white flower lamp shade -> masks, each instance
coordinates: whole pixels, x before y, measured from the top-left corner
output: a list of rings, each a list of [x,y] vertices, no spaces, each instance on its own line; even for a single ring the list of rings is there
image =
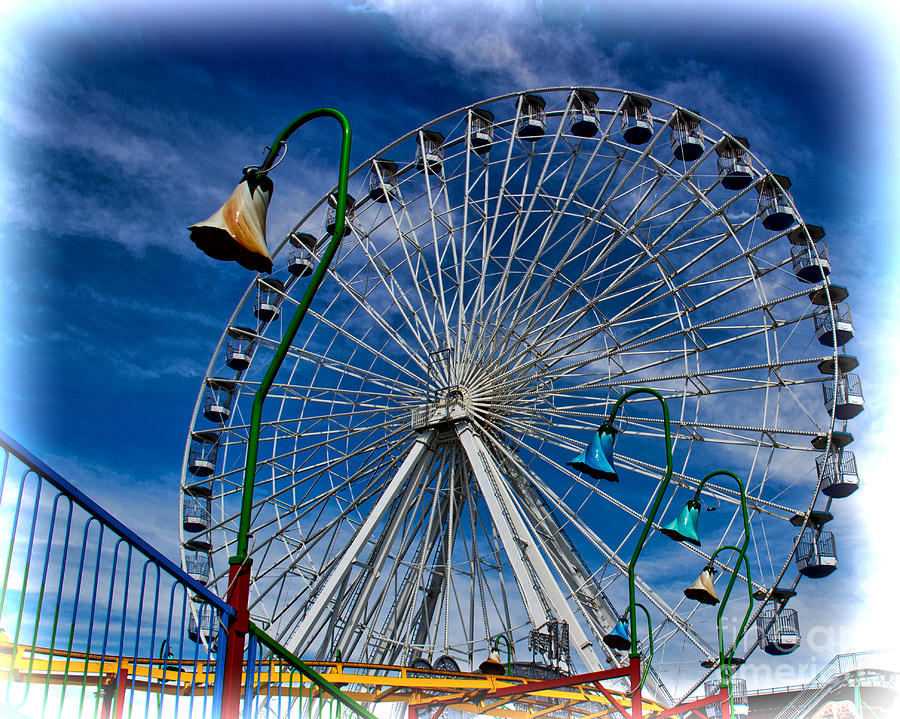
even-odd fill
[[[208,219],[189,227],[191,240],[206,254],[214,259],[237,262],[247,269],[268,274],[272,269],[272,260],[267,247],[265,234],[266,216],[273,189],[273,182],[265,175],[247,175],[237,186],[227,201]]]

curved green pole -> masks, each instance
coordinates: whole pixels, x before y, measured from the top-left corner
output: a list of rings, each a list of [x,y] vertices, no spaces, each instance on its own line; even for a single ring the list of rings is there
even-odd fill
[[[708,474],[699,482],[694,495],[694,501],[698,501],[703,487],[710,479],[716,476],[725,476],[730,477],[736,481],[739,487],[744,527],[744,539],[740,548],[727,545],[719,548],[713,555],[713,559],[721,549],[728,548],[739,553],[738,566],[742,557],[747,564],[747,578],[748,586],[751,596],[751,609],[753,604],[752,593],[752,586],[750,582],[749,565],[746,559],[746,552],[749,545],[750,530],[745,487],[741,479],[731,471],[725,470],[717,470]],[[733,587],[737,575],[735,571],[731,577],[718,613],[719,620],[724,610],[725,605]],[[721,644],[721,632],[720,635],[720,654],[723,654]],[[738,639],[743,637],[743,625]],[[729,657],[733,657],[734,647]]]
[[[649,648],[649,655],[646,661],[646,665],[643,673],[639,687],[639,690],[643,688],[644,684],[652,662],[654,652],[653,637],[653,633],[651,621],[649,613],[645,606],[636,602],[634,606],[642,609],[646,617],[648,626]],[[631,607],[629,607],[630,612]]]
[[[257,391],[253,402],[242,493],[241,511],[237,542],[237,552],[229,559],[229,564],[244,564],[247,560],[248,542],[260,429],[263,403],[331,262],[344,233],[349,171],[351,132],[348,120],[341,112],[330,108],[320,108],[308,112],[298,117],[281,132],[260,167],[248,170],[248,174],[265,174],[271,169],[282,143],[301,126],[310,121],[322,117],[330,117],[340,122],[342,137],[335,227],[332,238],[325,250]]]
[[[616,401],[607,420],[607,424],[611,425],[621,405],[632,396],[640,393],[652,395],[662,403],[664,424],[666,452],[666,472],[658,489],[648,516],[632,556],[628,569],[629,595],[629,609],[636,605],[635,590],[635,568],[637,560],[646,542],[650,529],[657,514],[665,491],[670,481],[673,469],[670,420],[667,404],[661,393],[651,388],[634,388],[626,392]],[[636,617],[635,612],[631,610],[630,615],[631,649],[629,657],[640,657],[637,646]]]
[[[509,638],[504,634],[499,634],[491,638],[492,647],[497,647],[499,639],[503,639],[506,645],[507,663],[507,676],[511,676],[511,662],[512,650]]]
[[[743,550],[731,545],[723,545],[716,549],[710,559],[711,565],[720,551],[730,550],[738,553],[738,557],[728,585],[721,601],[717,616],[717,630],[719,646],[720,670],[720,686],[729,688],[729,706],[731,715],[733,716],[733,706],[731,672],[731,663],[738,644],[743,636],[754,605],[750,568],[745,551],[746,543]],[[744,562],[746,571],[746,581],[748,588],[749,604],[742,623],[726,661],[722,628],[722,617],[736,579],[741,560]]]

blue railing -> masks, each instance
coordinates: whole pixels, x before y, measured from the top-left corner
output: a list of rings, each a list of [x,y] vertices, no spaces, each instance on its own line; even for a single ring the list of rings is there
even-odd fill
[[[78,719],[170,718],[215,719],[223,715],[224,658],[228,648],[228,627],[235,613],[229,605],[4,433],[0,432],[0,657],[0,717]],[[370,719],[374,716],[252,624],[240,666],[242,694],[237,714],[244,719],[263,717],[353,716]]]
[[[162,717],[167,716],[214,717],[220,714],[221,697],[216,680],[216,645],[192,638],[206,616],[215,628],[224,627],[233,612],[227,604],[29,452],[0,431],[0,549],[2,576],[0,603],[0,714],[30,717]],[[224,643],[225,631],[211,631],[206,633]]]

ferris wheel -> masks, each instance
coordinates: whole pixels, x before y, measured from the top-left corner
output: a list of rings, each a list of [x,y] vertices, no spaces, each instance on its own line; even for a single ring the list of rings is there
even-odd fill
[[[750,586],[775,618],[799,576],[826,575],[835,565],[821,541],[829,502],[856,488],[846,421],[863,407],[853,358],[841,349],[853,336],[845,289],[831,284],[822,228],[803,223],[789,194],[790,180],[765,168],[743,137],[728,134],[695,112],[655,98],[606,88],[551,88],[501,96],[449,113],[403,136],[352,172],[346,236],[265,405],[253,502],[251,617],[290,649],[305,657],[406,665],[422,660],[473,669],[503,634],[515,659],[574,672],[628,661],[602,641],[627,607],[627,560],[665,466],[664,425],[658,402],[636,398],[623,406],[616,422],[619,483],[590,478],[569,465],[623,392],[649,386],[664,395],[670,409],[674,470],[656,529],[674,516],[705,474],[721,468],[738,474],[746,484],[751,531]],[[273,274],[252,281],[224,330],[199,393],[185,452],[180,520],[184,567],[223,596],[237,532],[251,400],[335,222],[334,200],[327,195],[305,214],[274,254]],[[653,530],[637,570],[636,588],[654,621],[655,651],[650,686],[659,694],[694,681],[701,661],[715,660],[715,619],[683,593],[719,544],[736,542],[742,531],[740,494],[715,480],[702,488],[703,545],[675,545]]]

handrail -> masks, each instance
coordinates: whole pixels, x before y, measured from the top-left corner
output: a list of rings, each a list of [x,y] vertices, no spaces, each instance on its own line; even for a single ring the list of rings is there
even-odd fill
[[[58,473],[32,454],[0,429],[0,444],[20,461],[55,487],[72,501],[149,558],[210,605],[230,616],[234,616],[234,610],[205,586],[191,577],[187,573],[82,492],[75,487]]]

